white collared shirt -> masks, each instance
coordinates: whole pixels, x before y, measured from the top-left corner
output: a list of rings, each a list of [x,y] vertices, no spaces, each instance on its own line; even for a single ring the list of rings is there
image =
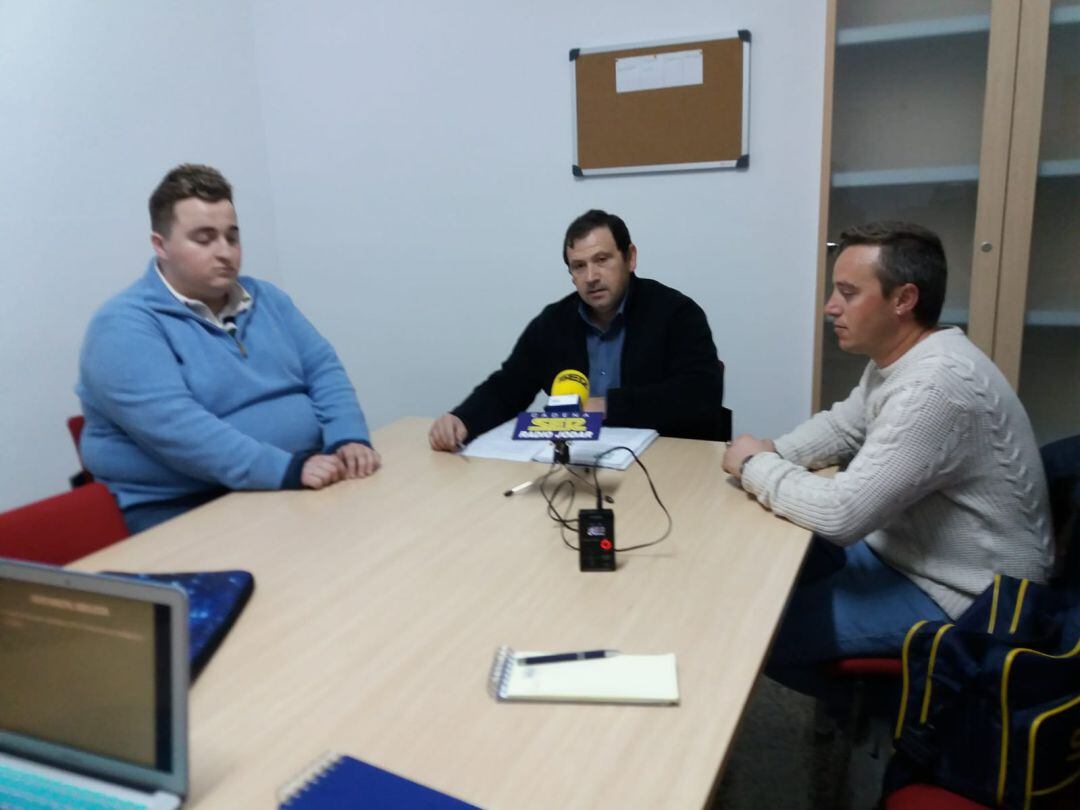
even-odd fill
[[[226,302],[221,311],[216,314],[204,302],[186,297],[173,288],[162,272],[159,263],[155,262],[155,268],[161,280],[172,295],[201,318],[231,333],[235,327],[229,328],[225,321],[250,308],[253,300],[251,295],[236,281],[228,289]]]

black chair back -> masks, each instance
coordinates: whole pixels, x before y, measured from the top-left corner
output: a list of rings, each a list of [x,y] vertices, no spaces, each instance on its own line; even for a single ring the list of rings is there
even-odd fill
[[[1048,483],[1058,554],[1058,567],[1055,580],[1068,587],[1080,588],[1080,434],[1047,444],[1040,450]]]

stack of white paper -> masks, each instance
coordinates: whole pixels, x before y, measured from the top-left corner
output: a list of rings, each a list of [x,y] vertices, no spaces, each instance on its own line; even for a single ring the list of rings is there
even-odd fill
[[[550,443],[524,440],[514,440],[513,436],[516,419],[512,419],[479,436],[468,444],[462,455],[473,457],[520,461],[534,461],[551,464],[553,456],[553,448]],[[592,466],[597,464],[597,458],[607,451],[620,446],[628,447],[640,456],[658,436],[657,431],[649,429],[602,427],[599,439],[592,441],[570,441],[571,463]],[[633,457],[624,449],[605,454],[598,464],[602,468],[625,470],[633,463]]]

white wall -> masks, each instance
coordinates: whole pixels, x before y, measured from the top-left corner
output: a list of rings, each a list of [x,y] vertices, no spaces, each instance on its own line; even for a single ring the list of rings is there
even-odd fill
[[[379,3],[322,0],[297,13],[293,2],[260,2],[252,6],[283,276],[301,306],[338,347],[372,423],[378,426],[405,414],[434,415],[454,405],[506,356],[519,332],[543,304],[572,290],[558,249],[568,221],[589,207],[602,207],[624,216],[639,250],[638,272],[688,292],[707,310],[727,373],[727,404],[734,409],[737,429],[774,435],[809,415],[824,45],[824,3],[609,0],[590,3],[555,0],[542,4],[476,0],[464,4],[419,0]],[[570,48],[739,30],[752,31],[751,169],[736,171],[574,179],[571,174]]]
[[[138,278],[151,254],[146,204],[151,191],[168,169],[184,160],[218,164],[237,187],[249,260],[272,279],[277,277],[273,216],[247,5],[203,0],[176,2],[121,0],[0,0],[0,231],[3,235],[0,275],[0,510],[62,491],[79,464],[64,422],[80,410],[73,390],[82,335],[92,312],[108,297]]]
[[[558,250],[564,226],[586,207],[604,207],[625,217],[639,249],[639,273],[681,288],[705,307],[727,370],[726,403],[736,411],[736,429],[775,435],[809,413],[825,3],[695,0],[512,4],[493,0],[373,2],[139,2],[135,0],[0,0],[0,225],[5,235],[0,302],[0,448],[0,509],[60,491],[77,463],[62,424],[79,406],[72,392],[81,335],[93,308],[138,275],[149,253],[145,199],[165,170],[183,160],[217,164],[234,183],[245,245],[245,272],[280,282],[339,349],[373,427],[407,414],[433,416],[454,404],[503,359],[524,324],[547,302],[571,290]],[[569,48],[737,30],[752,30],[751,170],[575,180],[570,174]]]

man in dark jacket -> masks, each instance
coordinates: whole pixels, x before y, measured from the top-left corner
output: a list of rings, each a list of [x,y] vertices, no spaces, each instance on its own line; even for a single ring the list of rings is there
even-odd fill
[[[563,257],[577,292],[547,306],[524,330],[507,361],[454,409],[435,420],[428,436],[434,450],[452,451],[526,408],[541,388],[548,392],[556,373],[570,368],[585,371],[591,386],[586,410],[603,412],[605,425],[651,428],[666,436],[715,440],[730,438],[722,411],[723,371],[704,312],[693,300],[670,287],[635,275],[636,250],[623,219],[599,210],[590,210],[570,224],[563,243]]]

